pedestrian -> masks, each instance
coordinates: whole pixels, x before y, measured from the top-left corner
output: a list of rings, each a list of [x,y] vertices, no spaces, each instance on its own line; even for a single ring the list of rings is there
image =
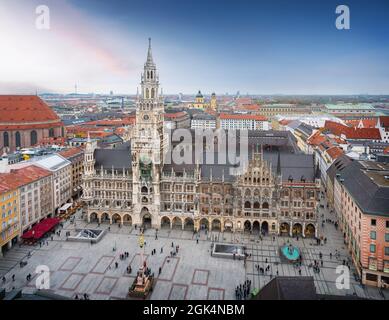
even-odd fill
[[[159,276],[161,274],[161,270],[162,270],[160,266],[159,268]]]
[[[12,277],[12,281],[15,281],[15,274],[13,274]]]
[[[197,245],[199,243],[199,239],[197,237],[196,242]]]
[[[161,250],[160,253],[163,253],[163,248],[161,246]]]

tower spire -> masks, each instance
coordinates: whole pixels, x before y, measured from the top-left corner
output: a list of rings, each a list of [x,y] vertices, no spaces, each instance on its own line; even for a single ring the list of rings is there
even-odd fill
[[[147,39],[149,40],[149,44],[147,58],[147,62],[145,63],[150,64],[154,64],[152,54],[151,39],[152,38]]]

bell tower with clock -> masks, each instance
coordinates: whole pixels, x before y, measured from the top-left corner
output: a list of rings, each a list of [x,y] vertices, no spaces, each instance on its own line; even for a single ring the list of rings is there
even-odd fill
[[[151,44],[150,37],[147,58],[141,78],[141,93],[138,92],[136,106],[136,125],[131,142],[133,182],[133,214],[140,219],[137,223],[146,226],[158,227],[160,223],[159,219],[160,203],[160,175],[162,170],[164,153],[164,128],[163,124],[164,104],[162,95],[159,94],[159,77],[156,66],[153,60]]]

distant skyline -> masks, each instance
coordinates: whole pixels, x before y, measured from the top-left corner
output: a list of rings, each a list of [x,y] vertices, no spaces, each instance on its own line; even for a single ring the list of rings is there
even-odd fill
[[[242,0],[238,2],[222,0],[203,1],[153,0],[132,1],[118,0],[105,1],[87,0],[0,0],[0,94],[32,94],[38,92],[72,93],[77,83],[78,93],[94,93],[134,94],[139,83],[141,73],[146,57],[148,36],[152,38],[153,53],[160,75],[161,85],[165,93],[175,93],[194,94],[199,90],[206,94],[213,92],[220,94],[231,93],[273,95],[324,95],[389,94],[389,1],[382,0],[364,1],[351,0],[344,3],[332,0],[290,1],[285,0],[257,1]],[[351,12],[351,30],[337,30],[335,26],[336,15],[335,10],[338,4],[347,4]],[[35,25],[35,8],[43,3],[50,8],[50,30],[36,30]]]

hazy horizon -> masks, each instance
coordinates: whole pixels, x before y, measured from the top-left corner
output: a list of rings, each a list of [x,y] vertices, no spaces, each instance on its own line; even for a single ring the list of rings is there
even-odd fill
[[[108,3],[88,0],[48,0],[44,2],[50,9],[50,30],[39,30],[35,28],[36,6],[43,4],[37,0],[3,1],[0,5],[0,47],[2,54],[0,61],[0,94],[72,93],[76,84],[78,93],[108,94],[112,89],[115,95],[128,95],[135,94],[146,57],[148,36],[152,38],[154,59],[160,73],[161,86],[166,94],[180,93],[195,94],[199,89],[204,93],[215,92],[220,95],[240,91],[242,96],[246,94],[268,96],[287,95],[389,95],[389,44],[386,37],[389,32],[389,2],[378,0],[362,3],[358,1],[348,1],[351,13],[351,30],[337,30],[335,26],[337,1],[324,1],[253,1],[245,0],[238,3],[218,0],[210,1],[135,1],[113,0]]]

